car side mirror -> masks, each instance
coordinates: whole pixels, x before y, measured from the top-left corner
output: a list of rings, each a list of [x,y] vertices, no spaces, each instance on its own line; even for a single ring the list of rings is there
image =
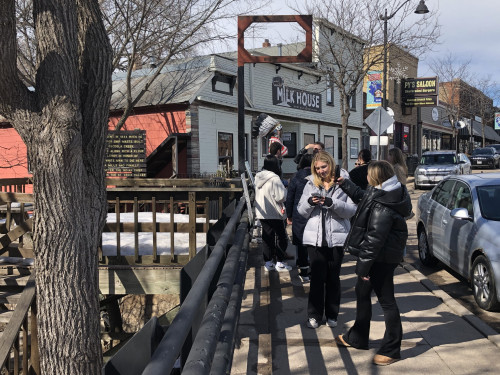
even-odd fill
[[[468,210],[465,208],[456,208],[452,210],[451,209],[450,216],[456,219],[463,220],[467,220],[471,221],[473,220],[469,215]]]

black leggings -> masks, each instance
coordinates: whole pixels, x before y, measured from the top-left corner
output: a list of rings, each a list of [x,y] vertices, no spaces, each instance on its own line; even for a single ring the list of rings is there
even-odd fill
[[[285,258],[286,251],[288,244],[288,238],[286,233],[284,220],[278,219],[260,219],[262,227],[262,239],[265,245],[263,250],[264,260],[266,261],[283,261]]]

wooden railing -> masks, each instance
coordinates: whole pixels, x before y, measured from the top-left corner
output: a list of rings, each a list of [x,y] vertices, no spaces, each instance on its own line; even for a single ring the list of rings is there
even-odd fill
[[[12,192],[23,193],[32,192],[32,178],[11,178],[9,179],[0,179],[0,192]]]
[[[11,319],[3,332],[0,344],[0,370],[3,375],[5,370],[7,374],[41,374],[40,370],[37,329],[36,316],[35,281],[35,274],[33,271],[21,295]]]
[[[216,179],[193,180],[189,179],[107,179],[109,211],[115,214],[116,222],[105,224],[104,232],[111,232],[116,233],[116,254],[104,256],[101,251],[101,264],[184,264],[196,255],[196,234],[207,233],[211,226],[211,221],[219,219],[223,209],[231,200],[242,195],[242,188],[237,186],[238,180]],[[134,233],[134,255],[123,255],[121,241],[123,233]],[[179,234],[187,234],[189,238],[189,249],[187,255],[176,255],[174,251]],[[170,233],[170,253],[159,255],[158,250],[158,233]],[[139,233],[150,233],[152,237],[152,253],[145,254],[140,252]],[[190,219],[185,223],[176,223],[173,216],[178,213],[185,213]],[[145,223],[139,220],[140,211],[151,213],[151,222]],[[125,212],[133,213],[133,221],[123,222],[120,215]],[[157,222],[158,213],[169,214],[169,222]],[[199,217],[203,217],[203,222],[199,222]]]

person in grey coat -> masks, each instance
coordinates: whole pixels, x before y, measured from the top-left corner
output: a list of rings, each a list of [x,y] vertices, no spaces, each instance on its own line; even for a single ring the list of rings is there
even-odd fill
[[[356,206],[348,196],[340,188],[335,185],[334,178],[335,162],[332,156],[326,151],[321,151],[314,155],[311,172],[298,205],[298,213],[308,219],[303,234],[303,244],[307,246],[311,269],[310,290],[308,301],[308,316],[307,325],[311,328],[317,328],[326,315],[326,325],[334,328],[337,324],[337,318],[339,311],[341,291],[340,286],[340,269],[344,253],[343,246],[350,228],[350,218],[355,214]],[[350,178],[348,172],[342,169],[340,175],[346,179]]]

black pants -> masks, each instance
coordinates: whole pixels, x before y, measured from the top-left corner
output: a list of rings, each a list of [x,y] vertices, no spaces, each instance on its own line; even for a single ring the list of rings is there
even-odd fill
[[[309,272],[309,265],[308,252],[307,247],[301,244],[297,244],[296,247],[297,253],[297,257],[296,264],[299,270],[299,274],[302,276],[307,276]]]
[[[283,261],[285,256],[288,243],[288,238],[286,232],[284,221],[280,219],[260,219],[262,227],[262,239],[265,245],[263,251],[264,261]]]
[[[370,325],[372,314],[371,292],[374,291],[383,310],[386,329],[381,345],[377,353],[383,355],[393,358],[399,359],[403,332],[399,310],[394,295],[394,281],[393,283],[394,271],[398,264],[375,262],[371,268],[369,281],[365,281],[359,277],[355,288],[357,300],[356,309],[356,319],[353,327],[344,336],[345,341],[354,347],[361,349],[368,349]]]
[[[323,318],[323,313],[327,319],[337,319],[339,311],[341,295],[340,280],[340,269],[344,253],[342,247],[332,247],[334,248],[308,246],[308,250],[311,272],[310,289],[308,301],[308,317],[316,319],[320,323]]]

